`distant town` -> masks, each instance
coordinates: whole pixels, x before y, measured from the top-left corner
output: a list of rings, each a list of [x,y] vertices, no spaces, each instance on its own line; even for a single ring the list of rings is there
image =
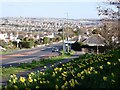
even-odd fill
[[[13,41],[17,39],[16,37],[15,39],[15,35],[17,38],[22,33],[23,36],[23,33],[22,32],[26,32],[24,33],[27,38],[28,34],[29,33],[36,32],[40,34],[38,35],[33,35],[37,37],[35,38],[39,38],[39,37],[44,35],[44,34],[48,35],[53,33],[54,31],[54,34],[58,34],[58,30],[64,27],[69,27],[73,29],[74,31],[78,28],[82,28],[81,27],[85,30],[89,30],[89,28],[95,28],[99,26],[100,24],[100,20],[94,20],[90,19],[92,20],[86,19],[68,19],[68,20],[65,18],[33,18],[15,17],[17,18],[13,17],[5,17],[7,18],[3,17],[5,18],[0,18],[0,39],[3,40],[4,40],[9,37],[9,39]],[[32,33],[31,36],[33,36]]]

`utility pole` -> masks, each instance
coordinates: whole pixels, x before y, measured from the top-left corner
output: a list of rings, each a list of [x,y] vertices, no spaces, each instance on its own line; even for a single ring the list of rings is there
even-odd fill
[[[68,24],[68,12],[66,13],[67,17],[67,28],[65,29],[68,29],[67,32],[68,30],[69,32]],[[70,50],[69,45],[69,43],[67,46],[67,53],[69,53],[69,48]],[[69,33],[67,35],[67,43],[69,40],[68,41],[69,38]]]
[[[63,26],[62,30],[63,42],[63,55],[65,50],[64,39],[64,28]]]
[[[67,30],[68,28],[68,13],[66,13],[67,15]],[[69,35],[67,33],[67,42],[68,40]]]

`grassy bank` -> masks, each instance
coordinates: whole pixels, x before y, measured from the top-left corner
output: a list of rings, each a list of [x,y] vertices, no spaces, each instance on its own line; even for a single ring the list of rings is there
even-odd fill
[[[57,88],[55,89],[62,88],[60,89],[69,88],[67,89],[72,88],[119,88],[120,82],[120,54],[120,49],[116,49],[118,50],[113,50],[107,53],[98,54],[96,55],[90,54],[86,54],[82,56],[81,55],[79,59],[75,59],[67,63],[60,65],[59,66],[52,69],[53,70],[48,70],[44,72],[40,72],[38,71],[34,73],[32,72],[29,74],[27,78],[23,77],[22,76],[18,78],[14,75],[11,75],[8,84],[6,88],[11,89],[21,89],[19,90],[26,89],[30,89],[32,90],[42,88]]]

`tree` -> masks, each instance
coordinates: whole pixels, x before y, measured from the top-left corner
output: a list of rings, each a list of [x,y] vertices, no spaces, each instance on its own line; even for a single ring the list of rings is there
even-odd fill
[[[48,37],[44,37],[43,39],[43,43],[46,44],[47,44],[51,41],[50,40]]]
[[[114,7],[118,10],[113,9],[115,8],[108,7],[106,8],[102,6],[97,7],[98,11],[98,15],[101,16],[102,16],[103,19],[102,20],[103,25],[102,26],[104,27],[100,28],[103,30],[101,30],[103,37],[107,40],[108,40],[110,46],[113,46],[118,47],[120,44],[120,0],[106,0],[109,2],[105,2],[109,5],[111,5],[116,6]]]

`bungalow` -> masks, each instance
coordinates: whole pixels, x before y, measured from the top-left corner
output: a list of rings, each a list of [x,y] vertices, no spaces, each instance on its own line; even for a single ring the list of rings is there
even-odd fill
[[[93,35],[89,37],[84,41],[83,42],[84,46],[83,44],[82,50],[86,51],[87,52],[94,53],[98,53],[100,52],[98,51],[103,52],[104,49],[101,48],[105,48],[104,47],[106,43],[105,37],[104,39],[100,34],[93,34]]]

